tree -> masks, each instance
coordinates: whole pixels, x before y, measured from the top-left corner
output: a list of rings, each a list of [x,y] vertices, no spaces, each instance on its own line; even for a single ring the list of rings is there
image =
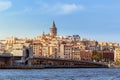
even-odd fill
[[[96,61],[100,61],[100,60],[99,56],[95,55],[91,58]]]
[[[120,61],[116,61],[115,63],[116,65],[120,65]]]
[[[103,58],[103,51],[99,51],[101,52],[98,52],[98,55],[101,61]]]
[[[98,52],[97,50],[93,50],[92,54],[93,53],[92,59],[98,61],[102,60],[103,56],[103,51]]]

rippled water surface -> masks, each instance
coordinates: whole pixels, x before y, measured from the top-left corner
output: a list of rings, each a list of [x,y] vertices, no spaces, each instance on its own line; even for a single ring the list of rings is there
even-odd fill
[[[10,69],[4,70],[0,70],[0,80],[120,80],[120,69],[87,69],[81,68],[79,69],[39,69],[23,70],[8,70]]]

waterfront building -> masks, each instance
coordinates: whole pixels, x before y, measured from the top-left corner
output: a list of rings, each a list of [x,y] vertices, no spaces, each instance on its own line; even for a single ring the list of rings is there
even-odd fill
[[[42,53],[42,45],[40,41],[36,40],[34,40],[31,45],[32,49],[33,47],[34,56],[43,56]]]
[[[67,59],[77,60],[81,60],[80,51],[80,50],[79,46],[75,46],[71,43],[67,44],[60,44],[60,58]]]
[[[67,59],[71,59],[72,48],[72,44],[60,44],[60,58]]]
[[[86,51],[80,51],[81,60],[88,61],[92,61],[92,52],[88,50],[84,50]]]
[[[6,45],[2,43],[0,43],[0,53],[5,53],[6,51]]]
[[[111,51],[107,50],[109,51],[103,51],[103,56],[102,57],[104,62],[111,62],[109,61],[113,62],[114,60],[114,53],[115,52]]]
[[[60,58],[60,42],[57,40],[52,40],[52,42],[51,40],[49,44],[50,50],[50,54],[52,58]]]
[[[48,53],[50,53],[49,50],[50,52],[49,47],[47,44],[44,44],[42,48],[42,56],[45,57],[49,57],[52,56]]]
[[[80,51],[80,50],[79,46],[75,45],[76,46],[72,46],[72,50],[71,59],[74,60],[81,60]]]
[[[13,44],[13,47],[9,49],[9,52],[14,56],[22,56],[23,54],[23,49],[24,45],[22,44]]]
[[[120,63],[120,47],[116,47],[114,51],[114,60],[115,62],[119,61]]]
[[[3,66],[11,66],[12,64],[12,54],[8,53],[1,53],[0,56],[0,67]]]

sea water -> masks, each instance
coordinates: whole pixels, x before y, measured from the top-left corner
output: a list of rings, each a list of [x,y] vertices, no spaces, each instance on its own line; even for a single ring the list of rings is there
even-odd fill
[[[70,68],[66,69],[62,68],[63,69],[1,69],[0,72],[0,80],[120,80],[120,69],[116,69],[100,68],[78,68],[74,69],[76,68],[72,69]]]

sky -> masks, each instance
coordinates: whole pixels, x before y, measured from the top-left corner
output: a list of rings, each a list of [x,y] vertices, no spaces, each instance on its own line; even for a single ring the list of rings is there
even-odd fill
[[[29,37],[31,38],[42,35],[43,30],[46,34],[49,33],[49,28],[51,27],[53,19],[55,22],[56,26],[58,29],[58,35],[73,35],[77,34],[81,36],[81,37],[88,38],[88,39],[101,41],[114,42],[120,43],[120,0],[0,0],[0,39],[4,39],[7,37],[12,37],[10,36],[17,37],[21,37],[19,38],[25,37]]]

